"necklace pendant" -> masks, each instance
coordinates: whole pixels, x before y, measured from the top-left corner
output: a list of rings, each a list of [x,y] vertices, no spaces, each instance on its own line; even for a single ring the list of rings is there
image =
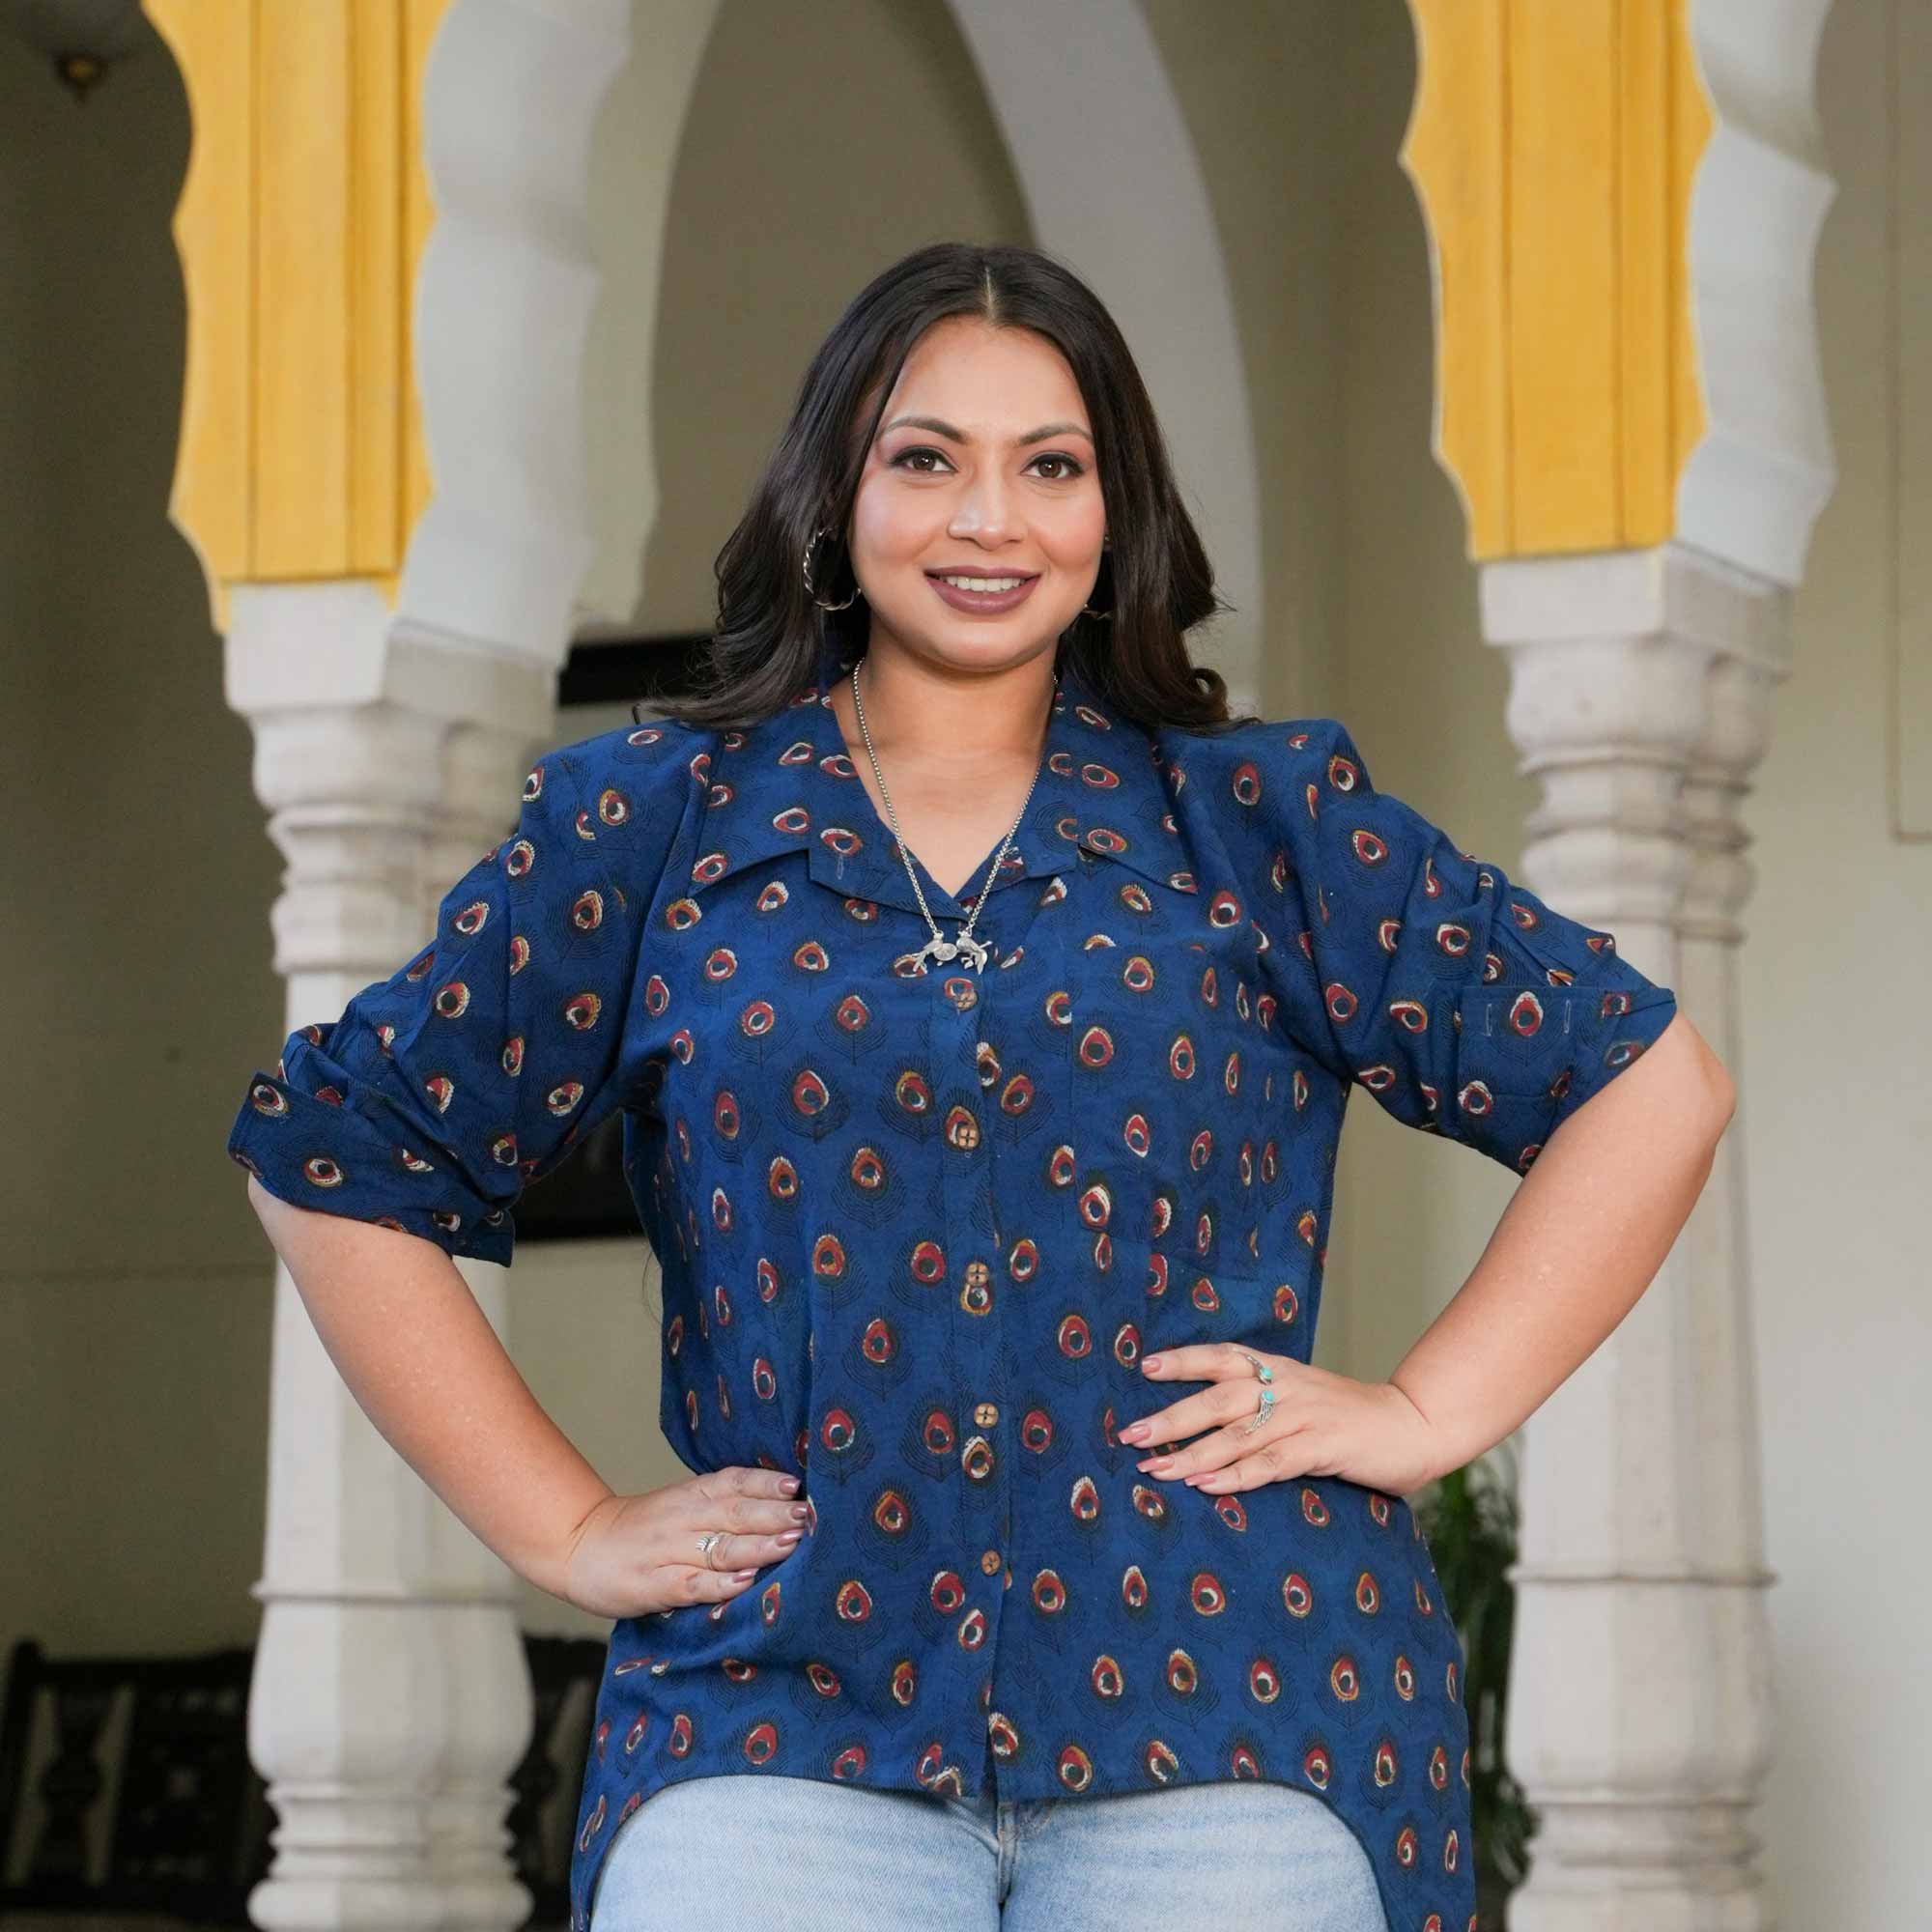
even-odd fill
[[[936,933],[916,955],[918,973],[924,974],[929,963],[945,965],[958,958],[976,972],[984,969],[989,950],[987,944],[966,934],[962,929],[954,940],[949,940]]]
[[[977,974],[984,969],[991,950],[990,942],[973,938],[970,928],[975,923],[1023,820],[1038,777],[1037,768],[1018,815],[996,853],[974,907],[952,941],[945,940],[932,918],[911,856],[902,838],[866,723],[864,705],[859,687],[859,666],[855,662],[851,668],[851,688],[854,710],[903,866],[921,909],[933,934],[913,957],[913,973],[923,976],[930,964],[946,964],[960,958]],[[1056,696],[1062,687],[1058,673],[1053,680]]]
[[[917,957],[917,971],[923,975],[929,963],[945,964],[954,958],[958,950],[954,944],[936,934],[921,950]]]

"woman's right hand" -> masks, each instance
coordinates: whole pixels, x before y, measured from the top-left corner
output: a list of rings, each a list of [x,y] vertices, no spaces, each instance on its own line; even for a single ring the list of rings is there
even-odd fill
[[[566,1556],[564,1600],[593,1614],[619,1619],[736,1595],[755,1581],[755,1565],[777,1561],[792,1552],[805,1521],[791,1513],[804,1499],[785,1492],[785,1472],[746,1465],[725,1465],[641,1493],[608,1496],[580,1522]],[[724,1533],[706,1554],[697,1550],[697,1540],[706,1530]]]

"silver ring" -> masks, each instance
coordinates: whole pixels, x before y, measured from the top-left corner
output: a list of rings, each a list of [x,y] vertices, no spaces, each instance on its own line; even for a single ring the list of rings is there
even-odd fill
[[[710,1552],[713,1548],[724,1540],[724,1532],[707,1531],[697,1537],[696,1545],[705,1560],[706,1567],[713,1567],[710,1562]]]
[[[1237,1347],[1237,1351],[1256,1371],[1261,1387],[1256,1413],[1243,1426],[1243,1433],[1251,1434],[1262,1428],[1270,1416],[1275,1398],[1272,1384],[1272,1369],[1253,1353]]]

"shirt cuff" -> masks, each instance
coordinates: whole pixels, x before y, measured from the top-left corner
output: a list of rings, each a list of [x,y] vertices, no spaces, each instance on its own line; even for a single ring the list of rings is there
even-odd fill
[[[427,1238],[449,1254],[509,1265],[514,1247],[514,1223],[510,1209],[483,1202],[452,1172],[448,1158],[439,1147],[412,1151],[386,1136],[379,1125],[350,1106],[320,1100],[280,1077],[257,1069],[228,1135],[228,1157],[253,1175],[266,1191],[294,1206],[335,1214]]]
[[[1679,1009],[1672,989],[1652,985],[1633,994],[1628,1010],[1602,1011],[1604,1001],[1614,1003],[1614,994],[1590,988],[1577,989],[1597,1000],[1597,1009],[1582,1031],[1582,1044],[1574,1065],[1573,1081],[1561,1118],[1567,1118],[1635,1062],[1663,1032]]]

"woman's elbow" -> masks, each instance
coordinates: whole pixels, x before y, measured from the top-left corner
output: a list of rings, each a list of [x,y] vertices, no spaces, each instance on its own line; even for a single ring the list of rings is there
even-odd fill
[[[1685,1043],[1693,1048],[1703,1092],[1707,1097],[1713,1138],[1720,1136],[1735,1114],[1737,1099],[1736,1086],[1722,1061],[1689,1017],[1680,1011],[1660,1040],[1671,1034],[1682,1032],[1686,1037]]]

